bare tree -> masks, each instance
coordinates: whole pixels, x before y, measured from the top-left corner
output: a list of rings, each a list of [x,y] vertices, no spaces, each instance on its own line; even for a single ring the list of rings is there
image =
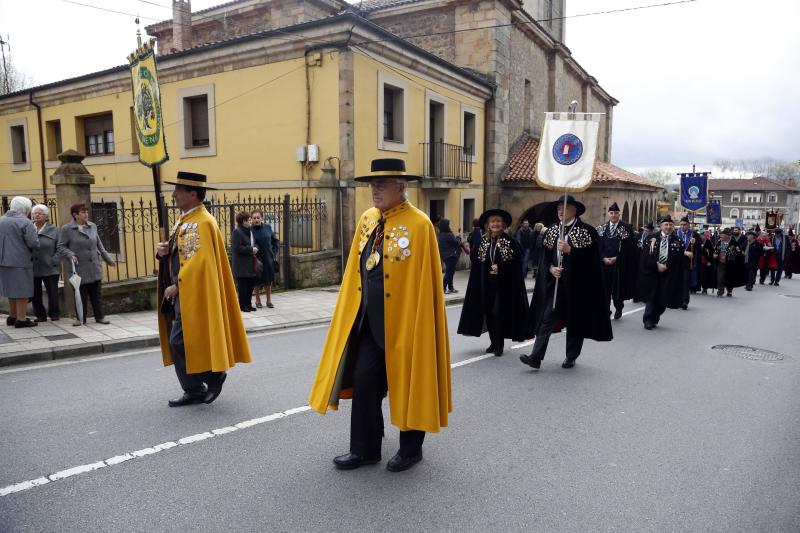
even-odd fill
[[[30,79],[14,65],[11,56],[8,42],[0,37],[0,95],[12,93],[24,89],[32,84]]]
[[[716,159],[713,164],[723,172],[738,173],[740,178],[757,177],[761,176],[776,180],[787,184],[800,182],[800,162],[790,162],[776,159],[769,157],[763,157],[759,158],[739,159]]]
[[[659,169],[658,168],[645,171],[642,176],[661,185],[667,185],[678,181],[677,175],[674,173],[664,169]]]

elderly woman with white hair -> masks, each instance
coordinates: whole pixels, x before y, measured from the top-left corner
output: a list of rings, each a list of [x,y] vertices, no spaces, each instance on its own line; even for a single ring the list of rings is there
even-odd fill
[[[0,220],[0,295],[9,298],[9,315],[6,325],[20,328],[36,326],[38,324],[26,317],[28,299],[33,296],[33,260],[39,246],[39,241],[35,227],[29,218],[32,202],[26,197],[13,197],[9,209]]]
[[[53,321],[60,320],[60,311],[58,289],[58,284],[60,272],[60,262],[68,255],[65,247],[59,243],[60,229],[49,222],[49,208],[42,204],[37,204],[31,209],[31,214],[39,239],[39,248],[37,253],[34,257],[33,270],[34,279],[33,306],[37,322],[46,322],[48,317]],[[42,285],[47,293],[48,304],[46,310],[43,302]]]

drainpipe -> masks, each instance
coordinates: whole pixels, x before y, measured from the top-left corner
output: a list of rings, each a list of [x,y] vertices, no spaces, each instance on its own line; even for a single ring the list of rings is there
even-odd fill
[[[33,91],[29,91],[29,102],[37,111],[37,124],[39,144],[41,178],[43,199],[43,203],[46,203],[47,199],[47,187],[46,180],[45,161],[43,139],[41,106],[33,101]]]

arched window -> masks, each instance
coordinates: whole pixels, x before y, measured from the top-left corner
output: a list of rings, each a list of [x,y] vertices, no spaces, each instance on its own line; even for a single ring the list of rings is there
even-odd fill
[[[739,218],[739,215],[740,213],[738,208],[732,208],[730,211],[730,218]]]

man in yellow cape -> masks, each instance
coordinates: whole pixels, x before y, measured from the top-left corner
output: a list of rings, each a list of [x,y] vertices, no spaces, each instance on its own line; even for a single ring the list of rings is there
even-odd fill
[[[395,472],[410,468],[422,459],[422,445],[426,432],[437,432],[447,424],[452,407],[449,341],[445,312],[441,264],[435,231],[427,215],[411,205],[406,198],[407,181],[420,178],[406,174],[404,161],[396,159],[377,159],[371,163],[372,174],[355,179],[370,183],[374,206],[361,216],[349,256],[339,296],[309,401],[311,407],[321,413],[337,408],[340,399],[352,398],[350,452],[333,459],[337,468],[345,470],[379,462],[384,428],[381,403],[388,390],[391,422],[400,429],[400,449],[387,464],[387,470]]]
[[[162,355],[165,366],[173,364],[184,395],[167,403],[171,408],[200,403],[212,403],[219,395],[226,377],[226,371],[237,363],[251,362],[250,350],[240,312],[227,252],[218,224],[202,203],[208,188],[205,175],[179,171],[175,182],[165,182],[176,186],[172,196],[176,206],[181,209],[181,216],[172,229],[169,241],[158,244],[159,268],[159,330]]]

